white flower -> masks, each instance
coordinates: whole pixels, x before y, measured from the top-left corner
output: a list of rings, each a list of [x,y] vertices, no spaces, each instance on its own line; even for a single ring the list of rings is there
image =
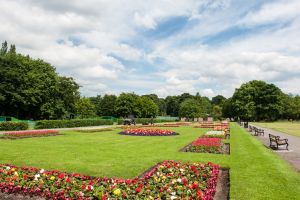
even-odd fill
[[[40,172],[42,174],[46,171],[43,169],[41,169]]]
[[[184,169],[180,168],[180,171],[183,172],[184,172]]]
[[[175,196],[176,194],[176,192],[172,192],[171,195]]]
[[[7,165],[6,170],[10,170],[10,167],[8,166]]]
[[[38,180],[39,177],[40,179],[40,174],[36,174],[34,177],[34,180]]]
[[[178,178],[177,181],[179,183],[181,183],[182,182],[180,178]]]
[[[157,173],[158,177],[160,174],[158,171]]]
[[[177,197],[175,196],[171,196],[171,200],[177,199]]]

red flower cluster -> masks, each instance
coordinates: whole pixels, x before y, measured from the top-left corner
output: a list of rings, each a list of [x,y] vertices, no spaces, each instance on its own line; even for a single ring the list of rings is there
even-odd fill
[[[199,138],[192,143],[193,146],[205,146],[212,147],[210,146],[216,147],[220,147],[221,145],[221,138],[215,138],[201,137],[203,138]]]
[[[176,133],[173,131],[169,130],[153,129],[147,129],[140,128],[136,129],[129,129],[125,130],[119,134],[127,135],[140,136],[165,136],[178,135],[178,133]]]
[[[195,152],[210,153],[221,153],[222,151],[222,147],[221,138],[217,138],[201,137],[194,141],[187,149],[187,151]]]
[[[108,178],[99,178],[75,174],[64,173],[57,171],[47,171],[43,169],[39,169],[28,167],[18,167],[10,165],[0,165],[0,191],[7,193],[16,193],[26,195],[34,195],[44,197],[48,199],[53,199],[70,200],[77,199],[81,200],[94,199],[106,200],[111,199],[193,199],[212,200],[216,190],[217,179],[219,171],[219,166],[211,163],[205,164],[198,163],[186,164],[173,161],[166,161],[157,165],[153,168],[141,178],[129,179],[124,180],[116,178],[112,179]]]
[[[33,137],[39,137],[46,136],[55,135],[59,134],[59,131],[55,130],[28,130],[26,131],[12,131],[3,133],[4,137],[7,138],[16,138]]]

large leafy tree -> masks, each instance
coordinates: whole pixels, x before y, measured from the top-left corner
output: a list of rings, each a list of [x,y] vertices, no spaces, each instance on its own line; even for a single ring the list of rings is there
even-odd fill
[[[117,96],[113,95],[106,95],[108,94],[104,95],[102,99],[99,107],[101,112],[100,112],[102,116],[116,116],[116,112],[115,109],[116,111]]]
[[[0,51],[0,106],[1,114],[14,116],[19,118],[36,119],[55,119],[63,117],[66,114],[74,111],[74,104],[79,95],[78,89],[79,87],[72,78],[65,77],[61,77],[56,73],[55,68],[48,63],[40,59],[33,59],[28,56],[17,54],[15,45],[11,45],[9,50],[5,41]]]
[[[140,109],[140,105],[139,96],[133,93],[121,93],[116,102],[116,114],[120,117],[128,117],[129,115],[133,115],[136,117],[140,117],[141,114]]]
[[[191,99],[187,99],[180,104],[179,116],[181,117],[185,117],[190,119],[195,118],[201,117],[203,113],[202,108],[201,110],[201,105],[195,99],[189,98]]]
[[[91,102],[89,98],[84,97],[76,101],[75,105],[76,113],[78,118],[87,118],[94,117],[96,115],[95,110],[95,105]]]
[[[225,102],[226,98],[225,97],[221,95],[216,95],[218,96],[213,97],[211,103],[214,105],[219,105],[220,106]]]
[[[157,116],[158,112],[158,107],[152,99],[146,96],[142,96],[144,97],[140,97],[140,109],[141,117],[146,118],[153,118]]]
[[[273,84],[269,84],[263,81],[254,80],[244,84],[242,84],[240,88],[236,89],[234,95],[233,93],[232,101],[237,117],[244,120],[276,120],[282,115],[284,107],[283,108],[284,100],[284,95],[280,89]]]
[[[166,104],[166,114],[168,115],[177,117],[179,114],[179,109],[180,105],[179,100],[176,96],[167,96],[165,100]]]

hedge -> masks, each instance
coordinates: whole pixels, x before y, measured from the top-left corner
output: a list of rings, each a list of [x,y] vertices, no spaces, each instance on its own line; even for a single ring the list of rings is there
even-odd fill
[[[40,129],[59,128],[63,128],[82,127],[90,126],[109,125],[113,125],[113,121],[111,120],[102,119],[96,120],[90,119],[86,119],[78,120],[80,119],[76,119],[74,120],[41,120],[36,122],[35,129]]]
[[[159,119],[144,118],[135,118],[135,122],[138,124],[150,124],[152,120],[153,123],[160,123],[171,122],[175,122],[176,120]],[[122,125],[124,120],[125,119],[118,119],[118,125]]]
[[[12,131],[23,130],[27,130],[28,128],[28,123],[24,122],[14,122],[8,121],[10,122],[0,122],[0,131]]]

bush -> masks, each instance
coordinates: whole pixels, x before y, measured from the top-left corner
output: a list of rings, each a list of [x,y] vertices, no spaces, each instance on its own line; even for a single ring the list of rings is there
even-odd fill
[[[58,128],[63,128],[82,127],[91,126],[108,125],[113,125],[113,121],[111,120],[107,120],[103,119],[99,120],[85,119],[80,120],[74,119],[76,120],[45,120],[37,121],[36,124],[35,129],[39,129]]]
[[[155,119],[147,118],[135,118],[135,122],[138,124],[150,124],[152,120],[153,123],[160,123],[171,122],[175,122],[175,120],[159,119],[153,118]],[[122,119],[118,119],[118,125],[122,125],[124,120]]]
[[[9,121],[11,122],[0,122],[0,131],[12,131],[23,130],[27,130],[28,128],[28,123],[24,122],[13,122]]]
[[[169,119],[159,119],[143,118],[135,118],[135,123],[140,124],[149,124],[151,123],[151,119],[154,124],[157,123],[173,122],[175,122],[175,120]],[[118,119],[118,125],[122,125],[124,121],[124,119]]]

